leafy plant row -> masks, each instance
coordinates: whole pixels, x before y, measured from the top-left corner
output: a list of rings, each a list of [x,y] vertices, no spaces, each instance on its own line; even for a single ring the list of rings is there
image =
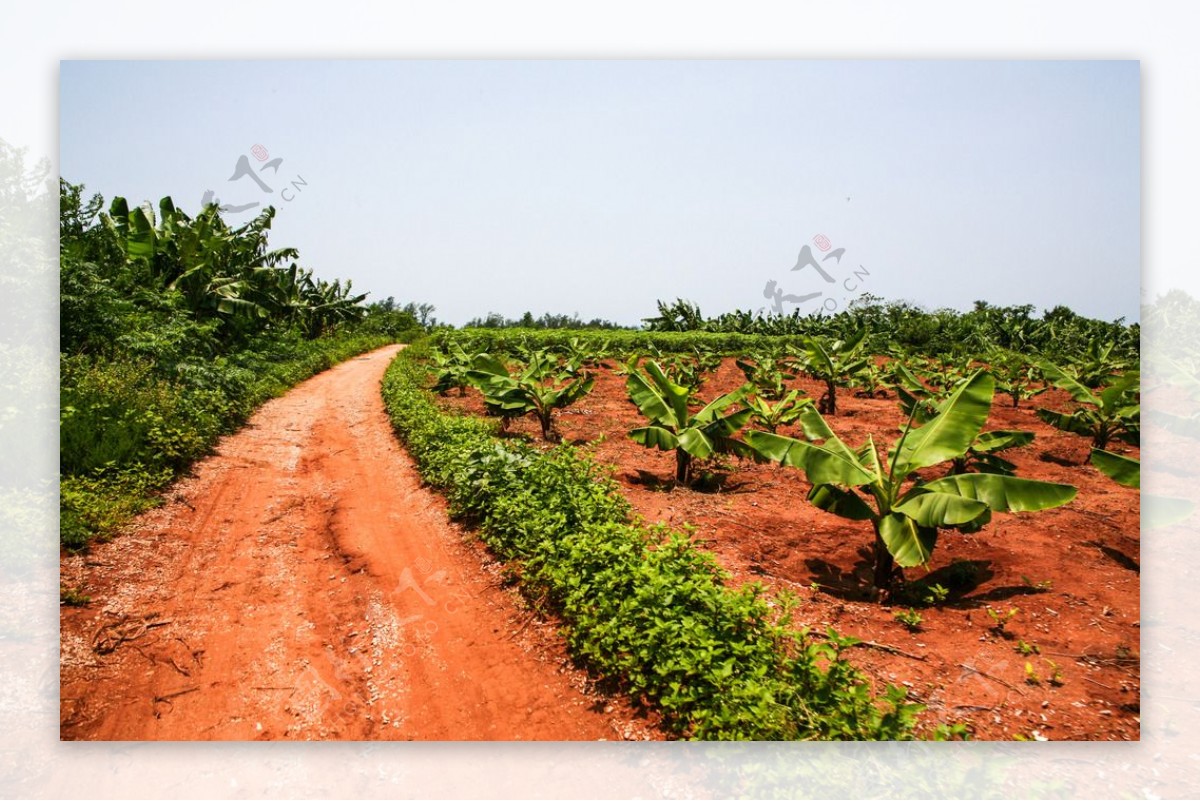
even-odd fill
[[[880,352],[897,346],[913,353],[938,356],[974,354],[997,347],[1040,355],[1055,361],[1073,361],[1101,348],[1113,357],[1136,361],[1139,353],[1140,324],[1127,324],[1123,318],[1111,322],[1087,318],[1060,304],[1037,317],[1034,305],[997,306],[978,300],[970,311],[962,312],[946,308],[929,311],[905,301],[887,301],[869,294],[855,300],[837,314],[801,314],[799,308],[788,314],[736,311],[707,319],[696,304],[679,298],[672,303],[657,301],[658,315],[642,320],[649,331],[734,333],[774,335],[815,335],[846,339],[865,331],[873,350]]]
[[[588,352],[639,353],[656,350],[666,353],[687,353],[698,349],[719,354],[731,355],[767,348],[780,347],[787,341],[794,341],[794,337],[780,337],[752,334],[716,334],[705,332],[658,332],[626,330],[504,329],[469,328],[460,330],[440,329],[431,333],[431,343],[444,349],[451,341],[470,351],[515,354],[531,350],[544,349],[565,352],[576,349]]]
[[[664,725],[680,736],[704,739],[910,739],[919,705],[904,703],[904,691],[890,686],[878,697],[863,676],[845,660],[843,651],[854,642],[831,631],[821,638],[791,629],[779,623],[794,602],[790,597],[769,599],[758,584],[732,590],[712,557],[693,547],[684,533],[635,521],[608,474],[578,450],[562,445],[542,451],[525,444],[495,438],[495,422],[441,412],[427,388],[431,378],[423,360],[429,352],[422,345],[405,350],[390,367],[383,381],[383,396],[395,428],[429,484],[447,494],[453,515],[474,524],[483,540],[506,561],[534,606],[561,617],[571,653],[591,670],[662,713]]]

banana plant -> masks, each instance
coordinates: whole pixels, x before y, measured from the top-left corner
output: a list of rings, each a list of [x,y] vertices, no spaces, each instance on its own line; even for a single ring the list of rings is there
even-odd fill
[[[564,365],[566,370],[572,374],[584,372],[586,368],[593,368],[606,367],[605,361],[610,355],[609,343],[602,339],[582,339],[572,336],[564,347]]]
[[[1140,461],[1105,450],[1093,448],[1091,452],[1090,461],[1095,468],[1122,486],[1140,489]]]
[[[1016,352],[997,349],[990,354],[988,359],[998,392],[1009,397],[1014,409],[1019,408],[1021,401],[1029,400],[1046,391],[1047,387],[1040,382],[1036,367],[1024,356]]]
[[[734,409],[750,393],[749,383],[718,397],[693,414],[690,409],[694,394],[691,389],[673,381],[656,361],[650,359],[645,366],[645,373],[637,369],[630,373],[627,380],[627,389],[632,400],[650,423],[629,432],[630,439],[642,445],[676,453],[676,484],[685,485],[690,481],[693,460],[708,458],[717,453],[731,453],[738,456],[756,458],[755,451],[733,437],[749,420],[753,412],[748,408]]]
[[[1069,365],[1069,370],[1079,382],[1090,389],[1096,389],[1110,382],[1130,366],[1127,361],[1114,354],[1116,343],[1112,341],[1107,341],[1095,336],[1088,343],[1087,350]]]
[[[932,360],[915,371],[922,378],[932,386],[948,391],[955,387],[965,378],[973,372],[970,359],[955,361],[948,358]]]
[[[455,388],[459,390],[458,394],[462,396],[466,394],[466,388],[472,384],[470,372],[474,367],[475,357],[467,353],[458,342],[450,342],[445,351],[434,350],[431,355],[436,368],[434,390],[440,394],[445,394],[450,390]]]
[[[896,394],[901,410],[906,417],[911,416],[917,424],[924,424],[935,415],[938,405],[950,395],[952,390],[935,385],[931,387],[922,382],[915,374],[904,365],[897,362],[892,365],[889,371],[892,377],[892,387]]]
[[[818,401],[819,412],[833,415],[837,415],[836,392],[838,384],[847,381],[870,362],[870,357],[862,353],[867,331],[863,328],[846,340],[822,340],[814,336],[803,336],[800,342],[800,351],[794,352],[801,369],[826,384],[826,391]]]
[[[803,470],[813,486],[807,498],[818,508],[851,520],[870,522],[874,533],[874,586],[881,594],[889,595],[903,578],[903,568],[928,564],[941,530],[979,531],[990,522],[993,513],[1035,511],[1061,506],[1074,498],[1077,491],[1073,486],[986,473],[952,474],[926,482],[915,473],[964,455],[980,433],[988,415],[994,392],[994,381],[981,369],[960,384],[925,425],[914,428],[912,415],[902,433],[882,460],[872,436],[857,449],[840,440],[817,411],[808,408],[799,420],[807,441],[758,431],[746,432],[746,443],[764,457]]]
[[[1043,360],[1036,363],[1044,376],[1055,386],[1068,392],[1080,407],[1072,413],[1059,412],[1043,408],[1036,409],[1038,417],[1060,430],[1091,437],[1093,449],[1104,450],[1114,440],[1136,445],[1140,443],[1140,379],[1138,370],[1131,370],[1114,379],[1106,388],[1093,390],[1053,363]]]
[[[670,355],[663,358],[661,365],[665,368],[666,374],[679,384],[693,391],[697,390],[708,379],[710,374],[719,368],[722,362],[720,355],[694,345],[690,352]]]
[[[970,472],[989,473],[1008,475],[1015,474],[1016,466],[998,455],[1000,452],[1029,444],[1035,439],[1035,433],[1018,430],[997,430],[982,432],[978,435],[965,454],[952,460],[952,474],[962,474]]]
[[[522,365],[516,374],[511,374],[502,360],[490,354],[481,354],[475,357],[469,377],[480,390],[489,413],[500,417],[504,429],[513,418],[532,414],[539,420],[543,440],[555,442],[561,439],[553,424],[553,411],[572,404],[589,392],[594,384],[594,377],[587,374],[575,374],[559,368],[556,360],[543,352],[533,352],[528,364]]]
[[[760,424],[769,432],[775,433],[781,425],[789,425],[799,419],[805,408],[812,405],[812,398],[800,397],[801,390],[792,389],[783,398],[773,401],[756,393],[750,396],[744,403],[752,412],[752,419]]]
[[[888,373],[882,368],[869,361],[858,373],[851,377],[850,383],[856,397],[871,398],[887,397],[888,388]]]
[[[737,359],[735,363],[755,389],[755,394],[762,399],[770,401],[779,401],[789,394],[784,382],[795,378],[796,374],[790,369],[785,361],[774,356],[765,354],[746,358]]]
[[[981,431],[964,454],[953,459],[951,472],[955,474],[978,472],[1011,475],[1015,474],[1016,466],[998,455],[1002,451],[1026,445],[1033,441],[1035,435],[1031,432],[1016,430]],[[936,385],[931,388],[922,383],[914,374],[902,365],[893,367],[894,386],[903,414],[911,416],[916,424],[925,424],[937,415],[939,407],[962,383],[949,388],[943,388]]]

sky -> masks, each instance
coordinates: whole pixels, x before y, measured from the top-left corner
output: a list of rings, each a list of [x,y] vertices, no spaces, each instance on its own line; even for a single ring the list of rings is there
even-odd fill
[[[1061,303],[1092,318],[1138,320],[1141,291],[1140,67],[1137,61],[701,61],[396,60],[390,61],[63,61],[60,73],[60,170],[63,177],[105,197],[154,202],[169,194],[184,210],[197,211],[207,190],[227,206],[260,205],[226,215],[234,223],[247,221],[268,203],[277,207],[272,245],[298,247],[302,264],[326,279],[348,278],[372,299],[433,303],[437,319],[458,325],[483,314],[563,313],[633,324],[655,313],[655,300],[690,299],[710,316],[736,309],[835,311],[865,292],[932,308],[969,309],[975,300],[1050,308]]]

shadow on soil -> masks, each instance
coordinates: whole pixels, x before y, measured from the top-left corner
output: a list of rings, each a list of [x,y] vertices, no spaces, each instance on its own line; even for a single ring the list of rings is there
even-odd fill
[[[994,578],[995,574],[989,560],[958,560],[916,579],[906,581],[892,596],[891,603],[915,606],[939,606],[961,609],[969,609],[1019,596],[1046,593],[1046,588],[1026,584],[1022,585],[995,587],[978,594],[973,594],[978,588]],[[849,571],[824,560],[813,558],[805,561],[812,581],[817,584],[822,592],[845,601],[872,602],[878,599],[878,593],[873,584],[874,557],[870,547],[862,547],[856,553],[859,559]],[[933,588],[943,588],[944,596],[938,599]]]
[[[1130,570],[1140,575],[1140,564],[1135,560],[1116,549],[1093,540],[1094,541],[1087,541],[1083,544],[1090,546],[1095,547],[1123,568]]]

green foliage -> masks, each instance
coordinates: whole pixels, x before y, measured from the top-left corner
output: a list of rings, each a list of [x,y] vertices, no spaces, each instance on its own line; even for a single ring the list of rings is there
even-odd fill
[[[965,454],[952,460],[952,473],[961,474],[970,472],[991,473],[1002,475],[1014,475],[1017,466],[998,455],[1003,451],[1030,444],[1036,436],[1031,432],[1012,430],[999,430],[979,433]]]
[[[791,390],[787,394],[777,401],[773,402],[754,394],[744,401],[752,413],[751,419],[761,425],[770,433],[775,433],[780,426],[789,425],[797,421],[803,413],[805,409],[812,406],[812,399],[799,397],[801,390]]]
[[[1110,384],[1123,373],[1133,368],[1133,360],[1120,357],[1117,352],[1117,343],[1099,338],[1095,338],[1088,342],[1086,350],[1072,359],[1069,365],[1069,371],[1083,386],[1094,389]]]
[[[1140,462],[1130,458],[1106,451],[1092,448],[1090,460],[1092,465],[1098,470],[1122,486],[1138,489],[1140,488]]]
[[[1140,442],[1140,379],[1138,370],[1131,370],[1114,379],[1104,389],[1095,390],[1086,386],[1057,365],[1047,361],[1039,361],[1039,366],[1046,378],[1057,387],[1068,392],[1080,407],[1069,413],[1040,408],[1036,412],[1041,419],[1059,429],[1091,438],[1093,449],[1104,450],[1113,439],[1136,445]]]
[[[85,200],[83,188],[60,180],[60,431],[61,541],[66,548],[81,549],[95,536],[108,537],[128,518],[155,503],[154,494],[210,449],[218,437],[240,425],[256,406],[315,373],[364,350],[421,334],[431,307],[396,308],[393,300],[367,308],[360,305],[365,296],[352,294],[349,282],[319,280],[290,260],[298,256],[294,248],[269,249],[267,238],[275,210],[268,209],[241,227],[227,225],[214,204],[189,217],[165,197],[156,212],[148,205],[131,209],[123,198],[115,198],[105,215],[99,195]]]
[[[466,377],[481,390],[488,412],[500,416],[505,425],[510,418],[533,414],[540,423],[543,439],[557,442],[560,438],[554,428],[552,417],[554,410],[567,407],[589,392],[594,384],[594,378],[587,374],[559,367],[557,358],[544,351],[531,353],[528,364],[518,366],[517,372],[513,375],[502,360],[487,354],[477,355]]]
[[[946,400],[955,388],[938,385],[927,385],[899,359],[889,363],[888,371],[901,411],[906,418],[911,417],[918,424],[925,424],[936,415],[938,405]]]
[[[481,318],[474,318],[465,325],[470,328],[497,329],[523,329],[530,330],[537,329],[562,330],[597,329],[606,330],[623,329],[629,327],[597,317],[584,322],[577,314],[572,315],[545,313],[536,318],[528,310],[519,318],[513,319],[496,312],[490,312]]]
[[[396,305],[394,298],[390,297],[383,301],[367,305],[365,314],[354,328],[361,334],[385,336],[396,342],[411,342],[423,335],[429,328],[422,319],[428,320],[433,307],[428,304],[418,304],[410,303],[401,308]]]
[[[919,424],[926,424],[937,415],[939,407],[966,381],[967,377],[957,378],[961,372],[954,368],[933,373],[923,370],[928,379],[933,378],[931,385],[927,385],[903,364],[896,362],[891,367],[895,389],[903,414]],[[1016,465],[997,455],[1006,450],[1027,445],[1033,441],[1035,435],[1030,432],[1011,430],[1000,430],[979,433],[964,453],[953,458],[951,472],[955,474],[974,472],[1014,475]]]
[[[293,385],[345,359],[387,343],[387,338],[346,334],[317,340],[291,339],[258,341],[259,350],[238,351],[208,361],[188,360],[172,365],[134,359],[123,361],[83,354],[61,357],[60,432],[61,542],[68,549],[82,549],[92,538],[111,536],[124,521],[155,504],[154,493],[168,484],[198,458],[208,452],[221,435],[237,429],[260,403],[279,395]]]
[[[745,457],[756,457],[754,451],[733,437],[748,421],[752,413],[750,408],[730,409],[744,400],[750,389],[748,384],[718,397],[693,414],[690,407],[697,402],[689,388],[673,381],[653,359],[645,365],[646,374],[636,370],[627,377],[627,388],[631,398],[651,424],[631,430],[629,437],[642,446],[676,452],[676,481],[680,484],[687,484],[691,477],[691,467],[693,459],[706,459],[717,453],[730,453]]]
[[[81,607],[89,605],[92,601],[91,597],[81,592],[76,588],[72,588],[60,583],[60,605],[72,607]]]
[[[788,390],[784,382],[796,378],[796,374],[785,360],[766,354],[736,359],[736,366],[743,372],[747,381],[753,385],[756,396],[769,401],[777,401],[783,399]]]
[[[456,342],[448,342],[445,350],[435,349],[430,354],[435,371],[435,381],[433,389],[440,394],[445,394],[452,389],[457,389],[460,396],[466,395],[466,388],[471,385],[470,374],[476,357],[482,354],[469,354]]]
[[[870,347],[881,353],[885,346],[895,346],[911,354],[960,357],[978,355],[997,347],[1068,363],[1086,359],[1094,347],[1111,347],[1107,357],[1135,365],[1139,357],[1140,325],[1126,325],[1123,319],[1107,322],[1086,318],[1061,305],[1035,317],[1033,305],[998,307],[979,300],[968,313],[947,309],[928,311],[905,301],[886,301],[866,294],[835,314],[801,314],[799,308],[787,315],[736,311],[706,319],[695,304],[685,300],[657,303],[659,314],[643,321],[648,332],[734,334],[785,337],[812,335],[845,340],[864,332]]]
[[[994,388],[990,375],[978,370],[937,407],[937,413],[919,428],[912,428],[913,419],[882,460],[872,438],[855,450],[839,439],[816,410],[806,410],[799,419],[808,441],[757,431],[747,432],[745,441],[763,457],[804,470],[813,487],[808,499],[819,508],[852,520],[870,521],[874,530],[875,588],[888,593],[903,568],[928,563],[941,529],[955,529],[968,534],[979,530],[990,521],[993,512],[1035,511],[1063,505],[1075,497],[1075,487],[996,474],[962,474],[908,484],[916,472],[965,455],[977,438],[989,412]]]
[[[905,702],[903,690],[888,688],[882,698],[873,695],[869,683],[842,655],[854,642],[831,633],[825,641],[782,627],[759,585],[734,591],[724,586],[727,577],[711,557],[692,546],[685,534],[632,521],[629,508],[604,470],[567,445],[542,452],[521,443],[494,440],[487,421],[439,412],[425,388],[430,377],[420,361],[427,352],[417,345],[401,354],[384,377],[383,396],[394,425],[427,482],[447,495],[452,514],[476,525],[482,539],[511,566],[531,604],[562,619],[571,654],[596,674],[661,712],[664,725],[681,736],[702,739],[909,739],[918,707]]]
[[[588,368],[598,368],[607,366],[604,361],[610,356],[610,348],[608,339],[604,337],[593,337],[587,338],[571,337],[562,349],[565,370],[572,374],[577,374]]]
[[[857,372],[849,377],[848,385],[855,390],[855,396],[869,398],[886,397],[890,386],[889,375],[886,369],[870,361]]]
[[[996,382],[997,392],[1010,398],[1014,409],[1019,407],[1022,401],[1032,399],[1048,389],[1040,382],[1037,368],[1021,353],[1001,348],[994,348],[988,355],[989,368]]]
[[[656,301],[659,313],[656,317],[647,318],[642,321],[647,329],[653,331],[693,331],[702,330],[704,326],[704,319],[698,306],[692,302],[677,298],[674,303],[667,303],[663,301]]]
[[[992,607],[988,606],[986,612],[993,622],[992,629],[996,634],[1006,639],[1011,639],[1012,634],[1006,630],[1007,624],[1015,617],[1019,614],[1020,610],[1016,607],[1012,607],[1005,611],[1000,611]]]
[[[910,631],[915,632],[920,630],[923,618],[920,613],[913,609],[893,611],[893,617]]]
[[[847,339],[824,340],[813,336],[802,337],[799,351],[792,351],[799,368],[826,384],[826,392],[818,401],[818,409],[821,413],[833,415],[837,414],[836,395],[837,386],[846,384],[872,361],[864,352],[866,330],[862,329]]]

